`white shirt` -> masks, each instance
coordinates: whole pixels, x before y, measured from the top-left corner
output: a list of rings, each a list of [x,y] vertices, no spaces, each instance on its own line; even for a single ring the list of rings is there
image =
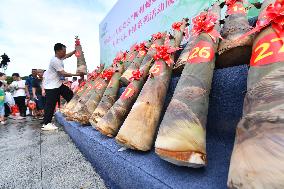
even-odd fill
[[[61,81],[61,76],[59,73],[59,71],[63,71],[64,69],[64,67],[63,60],[58,58],[54,56],[51,60],[50,63],[48,70],[44,73],[44,79],[43,86],[44,84],[44,89],[52,89],[59,88],[63,83],[62,79]]]
[[[76,91],[79,85],[79,82],[77,81],[73,82],[71,85],[71,89],[73,92]]]
[[[14,89],[13,94],[12,92],[13,97],[15,97],[26,96],[25,89],[25,80],[22,80],[18,81],[13,81],[10,86],[10,87]]]

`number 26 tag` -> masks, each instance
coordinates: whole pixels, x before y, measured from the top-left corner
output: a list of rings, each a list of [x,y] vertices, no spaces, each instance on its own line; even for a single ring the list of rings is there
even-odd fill
[[[192,50],[191,50],[187,59],[187,62],[191,64],[199,63],[203,63],[212,61],[214,57],[215,54],[213,48],[212,44],[206,41],[199,41]]]

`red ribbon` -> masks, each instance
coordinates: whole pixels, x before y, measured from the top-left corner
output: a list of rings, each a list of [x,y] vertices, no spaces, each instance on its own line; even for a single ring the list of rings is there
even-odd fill
[[[93,79],[97,77],[98,73],[97,73],[99,68],[100,68],[98,65],[97,67],[93,72],[88,74],[87,76],[87,80],[89,80]]]
[[[85,86],[87,82],[85,81],[81,82],[81,83],[79,87],[80,88],[84,87]]]
[[[274,4],[270,4],[259,16],[259,18],[256,24],[256,27],[239,38],[241,39],[249,35],[253,34],[257,32],[271,24],[272,26],[272,27],[278,35],[282,35],[283,33],[282,34],[284,27],[284,1],[282,0],[276,0]]]
[[[103,73],[101,73],[100,77],[104,79],[109,81],[112,77],[114,73],[115,72],[111,69],[107,69],[109,70],[104,70]]]
[[[128,78],[132,81],[135,80],[140,80],[140,79],[143,75],[143,70],[141,73],[139,69],[137,69],[137,70],[132,72],[132,77]]]
[[[229,7],[233,6],[233,4],[234,6],[236,2],[242,2],[242,0],[225,0],[225,4]]]
[[[143,42],[139,44],[139,54],[141,55],[145,55],[146,54],[148,50],[146,46],[146,44],[147,43]]]
[[[114,58],[113,63],[113,65],[117,65],[115,64],[119,63],[121,64],[126,61],[127,57],[127,52],[121,52]]]
[[[154,40],[161,39],[163,37],[163,33],[159,32],[157,33],[152,35],[152,39]]]
[[[167,64],[169,67],[173,62],[173,61],[170,56],[171,54],[180,49],[181,48],[174,48],[167,45],[163,45],[161,46],[157,46],[155,47],[156,51],[156,54],[153,56],[154,60],[158,60],[160,59],[164,60]]]
[[[218,16],[213,13],[209,11],[207,12],[201,12],[199,15],[192,19],[193,26],[192,30],[192,34],[196,36],[202,33],[203,32],[207,33],[212,39],[215,43],[218,37],[219,38],[223,39],[222,38],[219,32],[214,29],[215,26],[218,20]]]
[[[80,39],[76,38],[75,42],[75,46],[80,46]]]
[[[177,31],[181,31],[182,22],[176,22],[172,24],[172,29],[176,30]]]

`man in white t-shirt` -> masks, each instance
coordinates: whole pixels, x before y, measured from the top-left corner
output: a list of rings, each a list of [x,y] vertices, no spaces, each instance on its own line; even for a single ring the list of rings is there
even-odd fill
[[[21,119],[25,117],[26,117],[26,112],[27,108],[25,102],[26,97],[25,84],[26,82],[23,80],[21,78],[19,74],[20,73],[13,73],[12,76],[14,81],[10,84],[9,88],[12,90],[12,94],[14,98],[15,102],[19,109],[20,115],[19,119],[20,117]]]
[[[43,123],[42,130],[54,130],[58,128],[55,125],[51,123],[53,115],[55,110],[56,104],[61,95],[68,103],[72,98],[73,96],[73,93],[67,86],[63,85],[63,80],[60,78],[65,77],[69,77],[83,75],[80,73],[74,74],[68,73],[64,71],[64,67],[63,60],[72,56],[75,52],[75,50],[67,54],[66,53],[66,46],[60,43],[58,43],[54,45],[55,56],[51,59],[48,70],[44,73],[44,80],[43,85],[46,97],[46,104],[44,110],[44,119]]]

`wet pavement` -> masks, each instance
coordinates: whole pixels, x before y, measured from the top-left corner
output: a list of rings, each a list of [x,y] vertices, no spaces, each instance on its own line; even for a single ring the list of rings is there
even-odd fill
[[[35,121],[30,120],[24,121],[9,120],[7,125],[0,125],[0,189],[16,188],[23,189],[29,188],[58,189],[70,189],[74,188],[78,189],[97,188],[105,188],[104,182],[95,171],[89,162],[86,160],[75,146],[67,134],[63,130],[61,126],[58,131],[41,131],[39,121],[35,120]]]

